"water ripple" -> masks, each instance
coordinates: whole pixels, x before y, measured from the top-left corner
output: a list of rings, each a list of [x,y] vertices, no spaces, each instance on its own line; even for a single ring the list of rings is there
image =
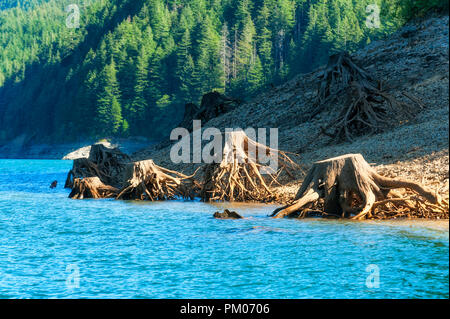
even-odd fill
[[[210,204],[180,201],[151,203],[131,201],[93,200],[76,201],[67,198],[68,191],[61,188],[72,162],[59,161],[0,160],[0,298],[307,298],[448,298],[449,240],[448,226],[438,229],[416,223],[364,222],[313,219],[301,220],[276,220],[265,217],[274,206],[252,205]],[[211,217],[213,212],[228,207],[234,208],[247,218],[240,220],[216,220]],[[380,288],[367,288],[367,265],[377,265],[380,276]],[[68,266],[79,269],[79,287],[72,287],[66,283],[69,277]],[[58,179],[59,187],[50,191],[49,184]]]

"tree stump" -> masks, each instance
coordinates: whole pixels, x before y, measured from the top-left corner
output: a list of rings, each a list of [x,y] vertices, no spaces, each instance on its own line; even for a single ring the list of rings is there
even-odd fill
[[[251,139],[246,135],[244,131],[234,131],[225,133],[225,145],[223,149],[223,155],[221,163],[214,163],[204,166],[204,181],[200,193],[202,201],[274,201],[277,195],[271,190],[272,183],[278,183],[277,178],[282,171],[286,172],[289,176],[293,177],[292,171],[299,169],[299,166],[290,159],[285,152],[270,148]],[[258,152],[262,152],[268,157],[277,158],[278,164],[277,172],[259,161]],[[265,176],[261,173],[264,169]]]
[[[65,184],[64,188],[73,188],[75,183],[75,179],[79,179],[91,177],[101,177],[107,180],[107,175],[103,173],[103,171],[99,169],[97,165],[86,158],[80,158],[73,160],[73,164],[72,168],[68,173]]]
[[[353,141],[356,136],[379,132],[399,123],[412,119],[423,106],[420,100],[405,92],[401,93],[410,100],[408,104],[399,100],[384,89],[381,82],[376,79],[353,61],[347,51],[330,56],[328,63],[320,78],[320,83],[317,94],[317,99],[311,111],[310,120],[324,110],[327,106],[336,107],[336,105],[343,104],[339,114],[326,127],[322,127],[320,133],[328,136],[335,140],[344,140]]]
[[[79,158],[74,160],[72,169],[68,173],[64,188],[73,188],[75,179],[78,178],[93,177],[98,176],[103,183],[118,186],[120,183],[120,175],[124,168],[127,161],[128,163],[130,159],[127,154],[123,153],[117,148],[110,148],[106,147],[102,144],[95,144],[91,146],[89,158]]]
[[[203,95],[200,106],[195,105],[197,104],[189,103],[185,104],[185,110],[183,120],[179,123],[178,127],[182,127],[187,129],[188,131],[192,131],[193,120],[201,120],[202,122],[206,122],[232,110],[242,103],[240,100],[228,97],[219,93],[220,92],[213,91]]]
[[[130,163],[126,166],[124,174],[127,178],[125,185],[118,194],[117,199],[142,200],[150,200],[152,201],[173,199],[177,196],[188,198],[194,197],[190,190],[194,188],[188,184],[196,182],[190,180],[193,176],[187,176],[181,173],[163,168],[157,165],[151,160],[145,160],[137,162]]]
[[[178,125],[178,127],[182,127],[187,129],[188,131],[192,131],[193,120],[199,118],[196,118],[197,115],[200,109],[200,107],[193,103],[186,103],[185,105],[185,109],[183,119]]]
[[[271,216],[278,218],[286,217],[305,208],[321,199],[323,200],[323,213],[330,215],[337,215],[343,217],[350,217],[354,219],[362,219],[370,216],[374,213],[374,209],[389,202],[402,202],[414,210],[414,206],[408,198],[388,198],[388,194],[392,189],[399,188],[409,189],[421,196],[415,200],[429,205],[438,207],[440,201],[438,196],[417,183],[400,179],[393,179],[381,176],[365,161],[361,154],[349,154],[321,161],[315,162],[305,178],[293,202],[274,211]],[[304,218],[304,213],[299,215]]]
[[[118,189],[114,187],[109,185],[104,185],[99,178],[95,176],[96,177],[78,178],[74,179],[73,188],[70,194],[69,193],[69,198],[76,199],[81,199],[92,198],[96,199],[101,198],[113,198],[118,194]]]

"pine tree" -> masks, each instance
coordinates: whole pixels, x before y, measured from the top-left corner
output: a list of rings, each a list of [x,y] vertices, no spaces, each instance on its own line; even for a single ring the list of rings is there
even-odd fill
[[[198,75],[197,84],[201,86],[198,88],[203,94],[213,89],[220,88],[223,82],[223,70],[220,61],[220,51],[221,47],[219,34],[214,28],[208,15],[205,15],[201,23],[197,42],[197,51],[196,49],[197,61],[196,66],[198,69],[197,77]]]
[[[180,92],[179,97],[180,103],[184,104],[187,102],[191,101],[192,95],[190,91],[192,87],[192,82],[191,77],[194,70],[194,66],[191,54],[190,55],[191,48],[191,44],[190,33],[188,29],[185,29],[181,38],[178,44],[176,52],[177,65],[176,69],[176,73],[179,84],[179,88]]]
[[[224,22],[221,32],[221,44],[220,55],[223,73],[223,87],[224,91],[226,91],[227,85],[230,79],[231,71],[231,65],[232,49],[230,43],[228,26],[226,22]]]
[[[134,91],[134,97],[131,103],[129,124],[131,125],[131,134],[136,135],[141,135],[145,130],[146,109],[148,104],[147,97],[146,95],[148,90],[149,85],[148,80],[148,58],[146,50],[142,48],[140,55],[138,56],[136,70],[136,77]]]
[[[252,58],[254,55],[254,44],[255,30],[254,25],[250,17],[247,17],[245,23],[244,21],[242,32],[241,32],[238,44],[238,55],[237,59],[238,65],[237,69],[240,76],[241,81],[246,81],[248,69],[249,69]]]
[[[121,113],[120,97],[116,75],[117,72],[115,66],[114,60],[111,57],[111,62],[103,68],[99,75],[99,83],[100,88],[98,97],[97,98],[97,132],[102,135],[106,136],[117,135],[120,131],[121,126],[123,121]]]
[[[256,55],[249,69],[247,78],[248,88],[249,93],[253,94],[254,93],[263,85],[264,81],[263,69],[261,61],[258,55]]]
[[[270,14],[265,0],[263,5],[260,9],[256,20],[257,36],[256,40],[259,54],[263,69],[264,75],[264,83],[268,83],[272,79],[273,69],[272,44],[271,37],[272,39],[272,34],[269,28],[269,20]]]

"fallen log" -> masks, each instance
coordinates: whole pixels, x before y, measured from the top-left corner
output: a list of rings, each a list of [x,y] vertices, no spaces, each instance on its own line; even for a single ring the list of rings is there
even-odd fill
[[[365,161],[361,154],[349,154],[321,161],[315,162],[305,178],[297,194],[291,203],[275,210],[271,215],[275,218],[280,218],[289,216],[302,218],[308,215],[305,211],[313,207],[320,207],[324,215],[346,217],[359,220],[367,218],[382,218],[381,214],[385,214],[386,211],[408,211],[411,218],[420,211],[428,211],[428,214],[439,214],[448,218],[448,205],[441,203],[439,196],[417,183],[401,179],[394,179],[381,176]],[[402,198],[400,193],[391,190],[401,187],[415,194],[414,198]]]

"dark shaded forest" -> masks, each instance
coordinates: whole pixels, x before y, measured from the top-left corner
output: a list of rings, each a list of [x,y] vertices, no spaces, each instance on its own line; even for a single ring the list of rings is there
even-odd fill
[[[376,39],[387,36],[410,19],[427,14],[431,10],[448,10],[448,1],[392,0],[131,0],[124,1],[105,0],[27,0],[0,1],[0,143],[25,133],[29,139],[52,142],[72,141],[88,138],[143,136],[156,140],[166,135],[182,119],[185,102],[198,103],[204,93],[215,90],[237,98],[247,99],[270,86],[284,81],[301,72],[308,72],[326,61],[330,54],[345,50],[351,52]],[[68,4],[76,4],[80,14],[79,27],[69,27],[67,21],[75,13],[67,8]],[[367,8],[374,3],[378,9]],[[379,25],[373,18],[379,15]]]

